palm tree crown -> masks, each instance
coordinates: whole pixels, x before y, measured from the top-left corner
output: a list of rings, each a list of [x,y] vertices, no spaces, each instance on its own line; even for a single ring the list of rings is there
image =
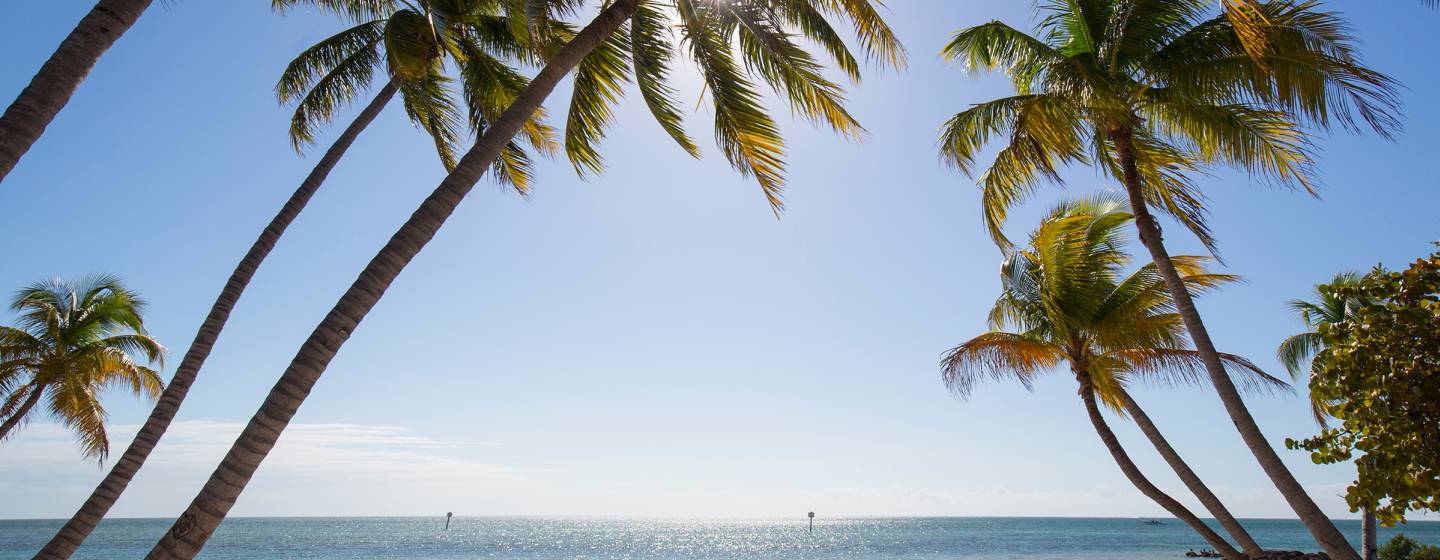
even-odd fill
[[[1123,392],[1136,378],[1163,384],[1202,385],[1206,380],[1198,352],[1189,349],[1182,324],[1165,285],[1150,263],[1124,275],[1128,260],[1121,231],[1132,218],[1119,201],[1093,199],[1064,203],[1052,210],[1030,238],[1029,248],[1013,250],[1001,270],[1003,291],[989,314],[990,330],[947,352],[942,362],[945,382],[958,396],[968,397],[976,384],[988,380],[1010,379],[1030,388],[1038,375],[1055,371],[1062,364],[1089,376],[1101,401],[1123,416]],[[1234,276],[1206,271],[1207,256],[1175,256],[1189,290],[1198,293],[1238,279]],[[1287,386],[1240,356],[1223,355],[1245,388],[1272,389]]]
[[[136,361],[138,357],[149,363],[163,363],[164,348],[146,333],[142,319],[144,302],[112,276],[95,276],[73,283],[52,279],[19,290],[10,307],[19,314],[16,327],[0,327],[0,392],[5,395],[0,415],[5,421],[0,437],[8,436],[16,425],[29,420],[33,407],[47,395],[46,407],[56,419],[74,432],[86,457],[105,461],[110,449],[105,423],[108,416],[97,395],[107,386],[118,386],[154,400],[165,385],[156,371]]]
[[[276,9],[283,12],[303,3],[314,6],[347,20],[351,26],[303,51],[287,66],[275,89],[280,102],[296,105],[288,135],[297,152],[315,141],[315,130],[333,120],[339,109],[351,103],[379,73],[397,84],[408,119],[432,138],[444,168],[452,169],[469,131],[481,134],[529,82],[509,64],[534,64],[540,57],[529,48],[530,37],[512,35],[499,0],[430,0],[418,3],[381,0],[362,2],[336,2],[308,0],[272,0]],[[533,171],[532,159],[520,142],[511,142],[493,167],[495,179],[527,193]],[[523,137],[530,147],[546,156],[558,151],[555,131],[545,123],[542,111],[526,123]],[[574,34],[561,26],[547,29],[546,36]],[[446,74],[450,67],[458,68],[458,79]]]
[[[1323,325],[1338,323],[1345,320],[1353,311],[1365,303],[1355,299],[1337,297],[1335,288],[1353,286],[1360,281],[1361,275],[1352,271],[1337,273],[1330,283],[1316,286],[1313,300],[1291,300],[1288,304],[1309,330],[1288,337],[1277,347],[1277,358],[1287,369],[1295,381],[1310,379],[1324,372],[1324,362],[1318,356],[1325,346],[1318,329]],[[1326,403],[1322,400],[1316,400],[1312,394],[1312,413],[1318,425],[1326,426],[1329,415],[1326,411]]]
[[[1038,2],[1041,17],[1038,38],[997,21],[959,31],[943,51],[944,56],[973,70],[1004,69],[1013,80],[1017,95],[977,104],[947,121],[941,137],[943,158],[970,174],[980,149],[996,135],[1009,140],[979,179],[984,193],[983,215],[992,236],[1004,245],[1002,226],[1009,209],[1031,195],[1041,179],[1060,180],[1059,169],[1069,163],[1092,165],[1109,177],[1124,178],[1120,149],[1112,135],[1119,130],[1133,136],[1136,165],[1146,202],[1178,219],[1214,250],[1201,195],[1191,177],[1208,164],[1237,166],[1260,178],[1313,191],[1312,148],[1300,125],[1307,123],[1327,127],[1334,123],[1352,131],[1364,125],[1386,136],[1399,127],[1395,81],[1362,65],[1345,22],[1338,15],[1320,10],[1315,3],[1278,0],[1252,6],[1264,21],[1265,49],[1252,53],[1229,16],[1214,13],[1214,1],[1083,0]]]

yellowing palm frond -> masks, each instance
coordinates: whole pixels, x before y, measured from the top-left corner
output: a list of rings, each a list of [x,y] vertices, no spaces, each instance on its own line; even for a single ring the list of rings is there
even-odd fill
[[[948,351],[943,357],[941,363],[945,383],[954,393],[962,398],[968,398],[976,385],[982,381],[1014,379],[1028,389],[1032,388],[1035,377],[1063,363],[1066,354],[1059,347],[1019,334],[1000,332],[989,332],[976,337]]]

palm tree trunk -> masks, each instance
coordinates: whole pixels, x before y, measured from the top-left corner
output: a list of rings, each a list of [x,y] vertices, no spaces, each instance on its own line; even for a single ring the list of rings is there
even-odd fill
[[[262,405],[192,502],[146,557],[150,559],[193,559],[217,528],[337,352],[407,264],[429,242],[450,215],[554,88],[583,58],[623,25],[636,11],[639,0],[618,0],[606,8],[551,59],[521,94],[378,253],[303,344]]]
[[[1126,411],[1160,454],[1206,509],[1251,558],[1259,558],[1263,550],[1233,516],[1219,499],[1210,490],[1167,441],[1147,415],[1128,393],[1121,389],[1120,396]]]
[[[261,264],[356,139],[391,101],[398,90],[398,83],[388,82],[327,150],[310,173],[264,230],[232,273],[195,337],[188,351],[149,417],[128,448],[78,511],[36,555],[34,559],[61,560],[69,558],[100,522],[134,477],[169,426],[225,325],[232,310]]]
[[[36,405],[40,399],[45,388],[45,384],[37,384],[19,408],[8,418],[0,426],[0,441],[3,441],[8,435]]]
[[[1227,374],[1190,295],[1185,287],[1166,250],[1158,223],[1148,210],[1136,161],[1137,156],[1132,125],[1115,128],[1108,134],[1114,143],[1123,173],[1122,180],[1128,195],[1141,241],[1149,251],[1158,271],[1166,283],[1215,389],[1243,440],[1262,468],[1318,543],[1332,560],[1359,560],[1359,556],[1335,526],[1307,494],[1266,440]]]
[[[1087,373],[1078,371],[1076,375],[1081,385],[1079,392],[1092,425],[1127,479],[1145,495],[1188,525],[1199,534],[1218,552],[1228,560],[1245,560],[1245,556],[1234,548],[1212,529],[1176,500],[1167,495],[1147,479],[1130,458],[1102,416],[1095,396],[1093,387]]]
[[[1362,510],[1362,552],[1365,560],[1375,560],[1377,557],[1378,546],[1377,537],[1378,526],[1376,517],[1368,507]]]
[[[4,179],[68,101],[106,50],[133,25],[153,0],[100,0],[69,34],[0,118],[0,182]]]

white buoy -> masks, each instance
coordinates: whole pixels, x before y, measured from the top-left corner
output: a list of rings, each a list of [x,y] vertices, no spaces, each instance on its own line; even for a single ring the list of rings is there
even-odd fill
[[[446,517],[446,521],[445,528],[447,531],[450,524],[451,519],[453,516],[453,512],[447,512]]]
[[[813,512],[808,512],[809,524],[809,532],[813,533],[813,521],[815,517],[815,513]]]

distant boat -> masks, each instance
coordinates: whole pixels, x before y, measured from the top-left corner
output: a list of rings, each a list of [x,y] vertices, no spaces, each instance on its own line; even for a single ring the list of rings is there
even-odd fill
[[[1164,522],[1157,520],[1147,520],[1143,523],[1149,525],[1162,525],[1165,523]]]

